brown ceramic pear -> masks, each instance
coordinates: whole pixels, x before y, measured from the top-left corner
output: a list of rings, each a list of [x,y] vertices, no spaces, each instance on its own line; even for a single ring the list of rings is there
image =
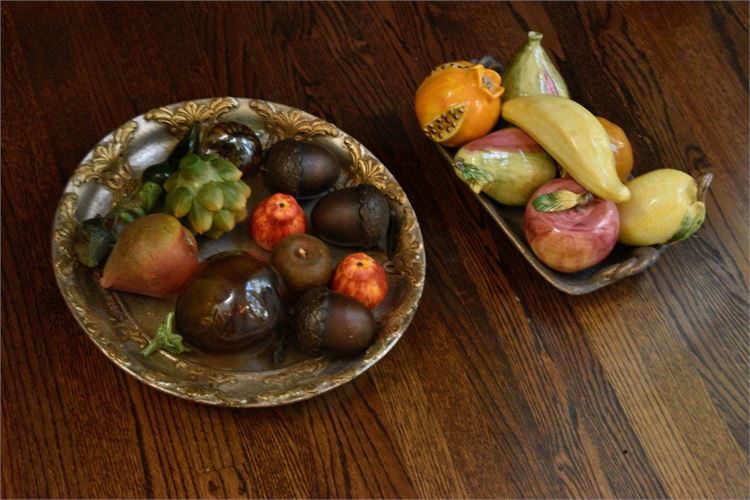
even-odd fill
[[[363,184],[356,186],[334,191],[321,198],[312,211],[311,218],[313,233],[325,240],[337,245],[346,246],[359,246],[367,248],[374,247],[384,241],[390,221],[390,211],[387,199],[378,188],[367,184]]]
[[[295,297],[299,295],[308,289],[316,287],[325,286],[330,280],[333,269],[333,263],[331,253],[327,245],[319,239],[311,235],[305,234],[294,234],[284,238],[274,247],[270,259],[271,265],[283,276],[289,295]]]
[[[126,226],[114,247],[105,265],[101,282],[101,287],[157,297],[163,297],[178,293],[189,281],[199,268],[197,241],[175,217],[165,214],[152,214],[140,218]]]

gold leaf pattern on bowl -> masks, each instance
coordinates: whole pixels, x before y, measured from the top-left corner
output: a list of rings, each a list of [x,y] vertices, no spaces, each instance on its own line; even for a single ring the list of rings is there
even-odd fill
[[[265,120],[271,144],[280,140],[291,138],[298,140],[309,139],[321,136],[335,137],[339,130],[331,124],[320,119],[301,113],[291,108],[283,109],[273,103],[260,100],[248,100],[248,107]]]
[[[146,120],[155,121],[167,125],[171,134],[176,135],[184,134],[191,126],[194,122],[198,121],[210,124],[216,122],[221,116],[230,111],[236,109],[239,105],[238,101],[231,97],[226,97],[222,98],[217,98],[206,101],[187,101],[175,109],[173,106],[165,106],[147,112],[145,116]]]
[[[101,143],[94,149],[90,160],[83,163],[76,169],[70,181],[75,187],[90,182],[97,182],[108,188],[112,193],[114,204],[133,187],[134,179],[132,170],[126,159],[128,145],[136,131],[138,125],[133,121],[129,121],[112,133],[112,139]]]

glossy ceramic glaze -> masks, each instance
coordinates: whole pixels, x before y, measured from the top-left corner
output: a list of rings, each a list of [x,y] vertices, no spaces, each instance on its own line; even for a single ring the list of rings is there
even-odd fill
[[[478,64],[470,67],[463,65],[456,67],[446,65],[437,69],[423,81],[416,93],[415,102],[415,112],[421,126],[430,138],[447,146],[458,146],[487,134],[497,122],[501,107],[500,98],[504,92],[499,74]]]
[[[697,200],[697,185],[695,179],[684,172],[672,169],[658,169],[635,178],[628,183],[632,195],[629,201],[618,205],[621,216],[620,242],[634,246],[641,246],[665,243],[671,240],[680,227],[688,210]]]
[[[509,100],[520,96],[545,94],[569,97],[567,85],[547,54],[541,43],[543,36],[540,32],[529,31],[528,40],[514,56],[504,78],[506,90],[505,99]]]
[[[524,226],[526,238],[537,257],[550,267],[558,271],[568,273],[580,271],[599,263],[607,257],[615,246],[619,232],[619,216],[616,205],[612,202],[594,197],[592,201],[570,209],[557,212],[539,212],[530,201],[526,208],[524,219]],[[562,190],[566,190],[581,195],[587,191],[571,178],[561,178],[548,183],[532,195],[532,201],[542,195]]]
[[[538,143],[560,164],[563,169],[594,195],[617,202],[626,201],[630,195],[628,190],[618,177],[608,135],[604,128],[594,115],[583,106],[568,98],[550,95],[520,96],[503,104],[502,115],[504,119],[525,131]]]
[[[456,154],[456,175],[476,192],[483,192],[497,201],[506,205],[517,206],[524,206],[533,192],[556,176],[555,161],[526,133],[516,128],[506,128],[464,145]]]

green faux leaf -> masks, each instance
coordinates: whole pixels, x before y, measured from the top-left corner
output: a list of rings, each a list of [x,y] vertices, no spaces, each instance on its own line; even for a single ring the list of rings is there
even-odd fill
[[[535,209],[540,212],[557,212],[567,210],[590,202],[593,198],[593,194],[586,192],[579,194],[566,190],[559,190],[561,191],[552,192],[542,195],[533,200],[532,204]]]
[[[174,313],[170,312],[163,323],[159,327],[156,334],[152,340],[140,353],[146,357],[151,355],[157,350],[164,349],[173,354],[180,354],[191,349],[188,346],[184,345],[182,336],[174,331]]]
[[[455,166],[459,173],[461,178],[476,192],[481,191],[485,185],[493,181],[493,178],[491,174],[485,170],[472,164],[466,163],[460,158],[455,160]]]
[[[706,212],[705,209],[705,205],[703,202],[697,201],[690,206],[681,223],[680,227],[674,235],[671,241],[680,241],[688,238],[694,234],[702,225],[705,219]]]

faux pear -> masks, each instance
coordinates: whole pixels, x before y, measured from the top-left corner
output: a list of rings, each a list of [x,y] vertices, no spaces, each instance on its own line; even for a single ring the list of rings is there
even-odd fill
[[[156,297],[163,297],[176,294],[186,286],[199,269],[198,250],[195,238],[175,217],[165,214],[153,214],[138,219],[128,225],[118,239],[105,265],[100,283],[102,287]]]

